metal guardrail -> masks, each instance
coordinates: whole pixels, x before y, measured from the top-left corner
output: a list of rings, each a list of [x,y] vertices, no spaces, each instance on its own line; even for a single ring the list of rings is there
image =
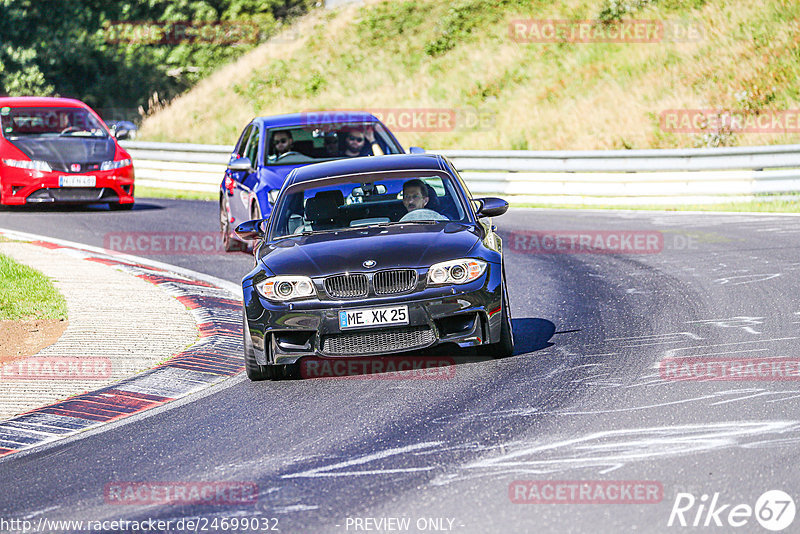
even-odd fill
[[[800,192],[800,145],[765,146],[698,149],[610,150],[606,151],[490,151],[452,150],[430,151],[448,156],[475,193],[519,196],[517,200],[540,202],[607,204],[677,203],[717,202],[721,200],[748,198],[756,194]],[[133,158],[138,184],[146,186],[212,192],[217,191],[232,150],[231,146],[138,142],[122,142]]]

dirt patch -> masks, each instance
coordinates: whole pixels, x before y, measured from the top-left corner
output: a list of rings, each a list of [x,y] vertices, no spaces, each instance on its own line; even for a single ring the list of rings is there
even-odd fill
[[[55,319],[34,319],[36,320],[0,321],[0,364],[33,355],[57,341],[67,327],[68,321]]]

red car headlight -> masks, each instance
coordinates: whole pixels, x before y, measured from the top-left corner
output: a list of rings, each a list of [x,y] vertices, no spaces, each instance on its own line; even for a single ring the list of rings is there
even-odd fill
[[[30,170],[33,170],[47,172],[51,172],[52,169],[48,163],[44,161],[32,160],[24,160],[2,159],[3,163],[8,166],[13,167]]]
[[[124,160],[112,161],[108,161],[102,162],[100,169],[102,171],[114,170],[128,166],[132,164],[132,159],[122,159]]]

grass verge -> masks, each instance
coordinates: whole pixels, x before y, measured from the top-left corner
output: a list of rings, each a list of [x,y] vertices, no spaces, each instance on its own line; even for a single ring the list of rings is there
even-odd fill
[[[208,201],[217,200],[219,194],[217,193],[176,190],[171,189],[136,186],[135,198],[156,198],[175,199],[198,200],[206,200]]]
[[[34,269],[16,262],[6,255],[0,254],[0,320],[57,319],[67,319],[67,305],[64,298],[53,285],[50,279]]]
[[[515,203],[511,199],[510,204],[515,207],[558,209],[592,209],[625,210],[670,211],[700,211],[723,212],[753,212],[776,213],[800,213],[800,195],[792,195],[779,198],[772,198],[765,196],[764,200],[743,201],[726,203],[710,204],[664,205],[613,205],[561,204],[527,203]]]

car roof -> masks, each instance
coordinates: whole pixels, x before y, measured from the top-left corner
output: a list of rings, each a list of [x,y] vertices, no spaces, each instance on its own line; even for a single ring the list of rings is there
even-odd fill
[[[400,170],[447,171],[447,166],[443,156],[435,154],[395,154],[397,155],[373,156],[366,156],[351,158],[347,158],[307,165],[293,170],[287,178],[287,186],[307,181],[336,176],[364,173],[371,173]]]
[[[67,98],[45,97],[0,97],[0,107],[74,107],[89,108],[86,104],[76,99]]]
[[[359,122],[369,123],[380,122],[373,114],[361,111],[311,111],[307,112],[259,117],[252,120],[262,124],[268,128],[274,128],[304,126],[311,124],[331,124]]]

